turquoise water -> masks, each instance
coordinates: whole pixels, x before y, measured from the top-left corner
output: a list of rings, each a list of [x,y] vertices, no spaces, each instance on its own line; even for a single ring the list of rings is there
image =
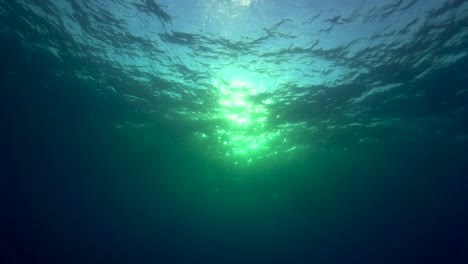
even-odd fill
[[[0,194],[3,226],[1,235],[6,263],[420,263],[464,263],[468,258],[467,200],[468,88],[468,2],[459,0],[435,1],[401,0],[335,1],[231,0],[163,1],[19,0],[0,2],[2,148],[3,152]]]

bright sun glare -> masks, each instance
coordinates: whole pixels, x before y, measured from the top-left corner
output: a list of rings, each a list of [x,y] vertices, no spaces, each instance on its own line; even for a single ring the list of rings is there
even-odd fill
[[[279,131],[269,131],[267,123],[269,114],[268,105],[273,101],[270,99],[260,100],[254,100],[255,96],[266,91],[262,81],[256,80],[247,74],[243,74],[238,71],[229,71],[213,81],[213,86],[218,89],[218,108],[214,111],[218,114],[218,119],[223,120],[222,125],[217,127],[215,137],[224,150],[224,156],[238,160],[243,160],[249,163],[258,158],[263,157],[268,155],[269,149],[268,143],[279,136]]]
[[[243,6],[248,6],[252,4],[255,0],[236,0],[235,3],[236,3]]]

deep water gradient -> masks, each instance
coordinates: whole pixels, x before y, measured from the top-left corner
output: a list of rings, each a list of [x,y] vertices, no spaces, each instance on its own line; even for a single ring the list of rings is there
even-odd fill
[[[0,190],[0,263],[468,263],[468,0],[354,0],[344,1],[292,0],[107,0],[0,0],[1,157]]]

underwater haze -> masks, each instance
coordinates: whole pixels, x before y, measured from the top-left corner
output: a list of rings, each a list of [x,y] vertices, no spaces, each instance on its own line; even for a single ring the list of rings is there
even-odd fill
[[[0,193],[0,263],[391,263],[468,263],[468,1],[462,0],[17,0],[0,0],[1,160]]]

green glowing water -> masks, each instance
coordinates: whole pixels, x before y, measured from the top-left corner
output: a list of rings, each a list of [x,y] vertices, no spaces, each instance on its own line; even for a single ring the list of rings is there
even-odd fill
[[[196,136],[203,142],[212,138],[211,142],[215,142],[213,147],[216,158],[219,158],[232,161],[235,165],[249,165],[258,160],[277,155],[280,152],[278,146],[287,142],[286,136],[283,130],[270,125],[270,121],[277,117],[273,116],[269,108],[274,102],[273,98],[269,98],[267,91],[274,88],[272,83],[255,77],[253,74],[231,69],[224,72],[213,78],[212,85],[217,89],[217,99],[216,108],[212,109],[212,113],[209,119],[218,121],[216,126],[211,133],[196,133]]]

